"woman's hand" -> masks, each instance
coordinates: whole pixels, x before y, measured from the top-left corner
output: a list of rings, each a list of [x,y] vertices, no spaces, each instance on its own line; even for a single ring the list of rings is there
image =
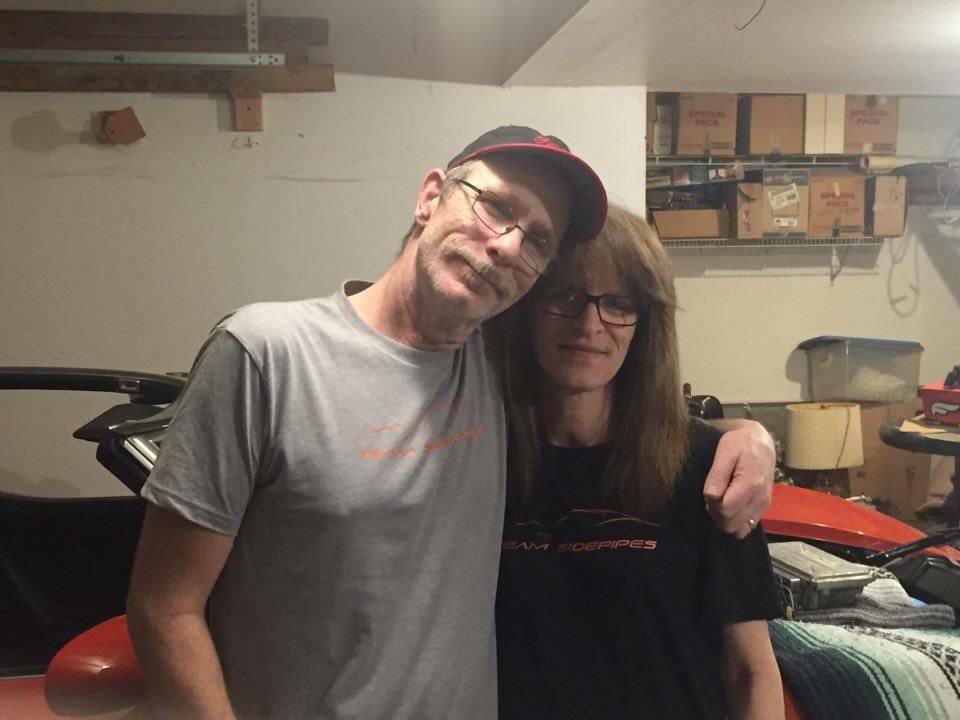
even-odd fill
[[[719,529],[742,539],[754,529],[760,517],[770,505],[776,457],[773,441],[768,432],[759,423],[749,420],[732,419],[712,421],[713,426],[725,431],[718,445],[713,464],[704,484],[704,493],[708,512]]]

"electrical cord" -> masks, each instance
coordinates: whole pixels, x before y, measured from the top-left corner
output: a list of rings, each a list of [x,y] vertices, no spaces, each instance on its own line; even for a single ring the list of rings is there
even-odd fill
[[[741,25],[735,25],[735,27],[738,31],[742,31],[752,23],[760,14],[763,10],[766,4],[767,0],[762,0],[761,4],[757,10],[754,14],[745,24]]]

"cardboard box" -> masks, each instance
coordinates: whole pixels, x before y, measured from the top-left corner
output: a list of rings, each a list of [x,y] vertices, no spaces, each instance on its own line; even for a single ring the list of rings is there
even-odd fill
[[[735,151],[737,111],[737,95],[732,93],[679,93],[678,113],[677,155],[733,155]]]
[[[851,495],[868,495],[880,503],[880,507],[895,517],[914,525],[917,521],[915,510],[926,501],[929,493],[930,471],[930,455],[914,453],[887,445],[880,440],[879,433],[881,425],[915,416],[920,410],[919,399],[904,403],[861,403],[861,420],[864,450],[864,465],[850,470]]]
[[[808,232],[809,194],[810,171],[805,169],[783,170],[769,170],[763,170],[762,183],[762,208],[761,231],[763,239],[792,238],[805,238]]]
[[[730,231],[731,237],[743,240],[762,239],[762,225],[763,187],[761,183],[734,183],[727,188],[727,207],[730,214]]]
[[[943,381],[923,385],[921,389],[921,394],[924,416],[929,420],[948,425],[960,425],[960,388],[945,388]]]
[[[738,152],[756,155],[781,154],[785,155],[802,154],[804,149],[804,113],[805,97],[801,95],[748,95],[741,98],[738,120]]]
[[[658,102],[655,108],[656,117],[653,129],[653,155],[671,155],[673,147],[675,124],[676,106],[672,104]]]
[[[865,234],[865,177],[850,171],[836,170],[814,170],[810,177],[809,221],[808,236],[815,238],[830,238],[859,237]]]
[[[861,95],[847,95],[845,99],[844,144],[844,153],[849,154],[895,154],[897,144],[899,105],[899,96]]]
[[[907,179],[902,176],[885,175],[867,178],[865,202],[867,210],[866,221],[866,235],[873,237],[900,237],[904,234],[906,217]]]
[[[844,150],[844,118],[845,96],[841,94],[807,94],[805,99],[804,154],[842,154]]]
[[[704,238],[727,238],[729,234],[729,215],[727,209],[701,209],[697,210],[677,210],[653,211],[653,226],[661,239]]]

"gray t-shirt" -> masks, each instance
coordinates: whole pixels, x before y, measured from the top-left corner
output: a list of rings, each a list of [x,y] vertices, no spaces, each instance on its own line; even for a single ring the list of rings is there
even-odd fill
[[[457,351],[427,352],[409,348],[374,332],[362,322],[342,291],[328,298],[247,306],[218,324],[201,351],[154,470],[141,494],[148,500],[216,532],[237,538],[211,597],[207,613],[233,705],[242,718],[484,719],[496,717],[494,607],[504,503],[505,425],[500,392],[478,331]]]

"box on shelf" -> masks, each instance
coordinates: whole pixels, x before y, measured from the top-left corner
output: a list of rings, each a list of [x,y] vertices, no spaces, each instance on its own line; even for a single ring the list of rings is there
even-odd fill
[[[682,155],[733,155],[735,151],[737,111],[737,95],[733,93],[679,93],[678,106],[677,154]]]
[[[798,348],[807,352],[809,386],[811,399],[815,401],[858,401],[903,402],[916,400],[919,381],[920,358],[923,348],[918,342],[837,336],[821,336],[799,343]]]
[[[805,169],[783,170],[766,169],[762,175],[762,207],[761,234],[764,239],[791,238],[804,238],[808,233],[809,192],[810,171]]]
[[[896,150],[899,118],[899,96],[864,95],[847,95],[845,99],[844,126],[844,154],[895,154]]]
[[[942,381],[924,385],[921,389],[921,394],[924,416],[928,419],[939,423],[951,425],[960,425],[960,388],[947,388]]]
[[[647,189],[667,187],[671,186],[675,184],[672,175],[666,172],[665,172],[648,175],[646,179],[646,185]]]
[[[804,154],[844,154],[844,118],[845,96],[841,94],[807,94],[805,100],[804,141]]]
[[[858,237],[864,235],[865,177],[852,171],[836,170],[814,170],[810,177],[809,221],[807,233],[809,237],[826,238]]]
[[[677,108],[675,103],[658,99],[654,107],[654,120],[652,126],[652,145],[649,151],[655,155],[670,155],[673,150],[675,123]]]
[[[726,189],[726,202],[730,217],[730,233],[731,237],[743,240],[761,239],[763,237],[762,228],[763,187],[761,183],[748,183],[742,182],[729,185]]]
[[[865,199],[867,211],[866,220],[866,235],[873,237],[900,237],[904,234],[906,214],[907,180],[905,176],[884,175],[867,178]]]
[[[729,234],[729,215],[727,209],[698,209],[694,210],[664,210],[652,212],[654,228],[661,239],[720,238],[727,238]]]
[[[889,446],[881,441],[878,433],[883,425],[913,417],[920,411],[920,400],[915,398],[908,402],[898,403],[861,403],[861,424],[863,436],[864,464],[850,470],[850,489],[852,495],[866,495],[878,502],[880,508],[906,523],[917,523],[915,510],[928,500],[930,483],[931,455],[915,453]]]
[[[738,153],[757,155],[780,154],[785,155],[802,154],[804,150],[804,113],[805,97],[801,95],[744,95],[740,101],[738,120]]]

